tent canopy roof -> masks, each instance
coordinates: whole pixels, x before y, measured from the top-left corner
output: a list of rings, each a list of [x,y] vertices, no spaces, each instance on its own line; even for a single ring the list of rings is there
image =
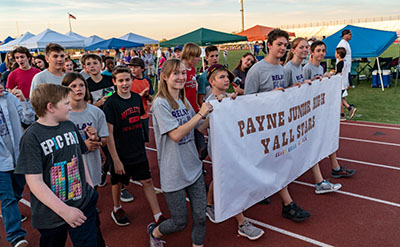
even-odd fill
[[[137,47],[141,47],[145,45],[142,43],[138,43],[120,39],[116,38],[112,38],[110,39],[101,41],[86,47],[85,50],[94,50],[99,49],[103,50],[106,49],[119,49],[123,47],[128,48]]]
[[[217,44],[229,43],[243,41],[247,41],[247,37],[212,30],[204,28],[200,28],[191,32],[175,38],[164,42],[160,42],[160,46],[165,47],[170,47],[178,45],[182,45],[188,42],[192,42],[202,46]]]
[[[236,34],[239,35],[246,36],[249,41],[257,41],[266,40],[268,36],[269,32],[270,32],[276,28],[259,25],[255,25],[257,26],[252,27],[241,32]],[[291,36],[294,37],[295,35],[296,34],[292,32],[288,32],[290,37]]]
[[[352,40],[348,41],[351,47],[352,58],[358,58],[377,57],[383,53],[397,38],[396,32],[386,31],[348,25],[343,28],[330,36],[323,40],[327,47],[327,53],[325,58],[334,58],[335,50],[337,46],[341,39],[341,32],[346,29],[351,30],[352,34]]]
[[[75,38],[79,40],[85,40],[89,38],[86,37],[71,31],[68,32],[64,35],[74,38]]]
[[[0,42],[1,44],[5,44],[15,39],[10,36],[6,37],[8,38],[5,38],[3,42]]]
[[[28,32],[26,32],[26,33],[16,39],[11,41],[6,44],[0,46],[0,51],[8,51],[12,50],[21,43],[26,40],[34,36],[32,33]]]
[[[89,37],[84,40],[85,46],[86,47],[94,44],[104,40],[104,39],[96,35],[93,35]]]
[[[158,41],[153,39],[152,39],[130,32],[120,37],[120,39],[129,41],[138,43],[149,44],[158,44]]]
[[[54,31],[50,29],[46,29],[45,31],[20,43],[21,46],[25,46],[29,49],[44,49],[48,43],[56,43],[66,48],[83,48],[84,44],[83,40],[78,40],[74,38],[70,37]]]

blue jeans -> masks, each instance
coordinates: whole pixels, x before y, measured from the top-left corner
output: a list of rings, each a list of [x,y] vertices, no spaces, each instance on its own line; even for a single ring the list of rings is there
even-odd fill
[[[26,236],[26,231],[21,228],[21,215],[18,206],[18,202],[21,197],[24,187],[25,183],[25,179],[24,175],[20,174],[14,174],[14,171],[4,172],[0,172],[0,197],[2,213],[3,222],[7,235],[6,239],[10,243],[14,241],[18,238]]]

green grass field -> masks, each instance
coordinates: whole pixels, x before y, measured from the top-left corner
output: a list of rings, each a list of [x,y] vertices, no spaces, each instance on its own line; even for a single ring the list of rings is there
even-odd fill
[[[395,79],[392,78],[391,87],[387,88],[383,91],[379,88],[371,88],[371,79],[362,81],[361,80],[358,86],[355,78],[353,81],[356,86],[354,89],[349,90],[349,95],[347,99],[350,104],[354,104],[358,110],[353,120],[359,120],[373,122],[400,124],[400,87],[394,94]],[[230,50],[228,54],[227,64],[230,70],[233,70],[244,53],[248,52],[248,50]],[[392,44],[380,57],[399,57],[399,48],[398,44]],[[224,58],[222,52],[220,52],[220,64],[224,63]],[[371,58],[371,66],[374,64],[375,58]],[[400,85],[400,79],[399,81],[399,87]],[[231,87],[230,91],[232,91]]]

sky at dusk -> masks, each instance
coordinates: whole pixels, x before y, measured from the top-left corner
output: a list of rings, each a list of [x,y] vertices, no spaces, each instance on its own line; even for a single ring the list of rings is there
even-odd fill
[[[63,33],[69,32],[68,17],[68,12],[76,16],[77,20],[71,20],[73,31],[84,36],[89,36],[95,34],[104,38],[119,37],[126,33],[131,32],[159,40],[164,38],[170,39],[198,28],[203,27],[225,32],[237,32],[241,30],[240,0],[213,1],[207,0],[184,1],[180,0],[125,1],[117,0],[110,1],[98,0],[0,0],[0,41],[9,35],[15,37],[28,31],[34,34],[38,34],[47,28]],[[335,1],[303,0],[244,0],[245,29],[258,24],[268,26],[277,27],[282,25],[307,23],[321,21],[326,21],[400,15],[400,1],[390,0],[373,1],[369,0],[339,0]]]

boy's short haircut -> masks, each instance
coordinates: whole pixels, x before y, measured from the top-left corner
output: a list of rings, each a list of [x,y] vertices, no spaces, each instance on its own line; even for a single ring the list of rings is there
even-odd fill
[[[50,103],[53,105],[55,105],[63,99],[67,97],[68,96],[71,89],[67,87],[59,85],[47,83],[48,84],[42,84],[38,86],[34,89],[30,98],[33,107],[37,116],[40,117],[44,117],[47,111],[47,104]]]
[[[145,64],[143,60],[140,58],[136,57],[131,59],[129,64],[127,65],[132,66],[139,66],[143,69],[145,69]]]
[[[106,56],[104,59],[104,63],[105,62],[108,60],[112,60],[114,63],[114,58],[110,56]]]
[[[126,66],[120,65],[115,67],[112,73],[112,79],[115,80],[116,80],[116,76],[121,73],[129,73],[130,76],[132,76],[131,74],[131,70]]]
[[[60,45],[56,43],[50,43],[46,46],[45,51],[45,55],[48,56],[49,56],[51,52],[65,52],[65,48]]]
[[[183,48],[181,58],[183,60],[189,60],[195,57],[199,57],[201,54],[201,49],[197,44],[190,42],[188,43],[186,43]]]
[[[218,48],[216,46],[212,45],[211,46],[207,46],[205,49],[206,56],[210,55],[208,54],[214,51],[217,51],[218,53]]]
[[[96,60],[99,61],[100,65],[102,63],[101,58],[101,57],[96,54],[87,54],[87,55],[84,61],[85,61],[85,65],[86,63],[86,61],[90,59]]]
[[[340,47],[336,48],[336,51],[340,58],[344,58],[346,55],[346,51],[344,47]]]
[[[87,82],[86,81],[82,75],[83,74],[81,74],[77,72],[70,72],[65,75],[62,80],[62,85],[68,87],[69,87],[70,84],[77,79],[78,79],[82,80],[84,84],[86,89],[85,94],[84,101],[88,102],[91,98],[90,99],[90,94]]]
[[[315,52],[314,51],[317,46],[321,46],[321,45],[325,46],[326,49],[326,45],[323,41],[319,40],[316,40],[316,41],[312,43],[310,48],[311,52]]]
[[[25,54],[29,60],[30,59],[32,58],[32,54],[28,51],[30,50],[25,47],[20,46],[13,50],[12,55],[13,59],[15,59],[15,54],[18,53]]]
[[[279,38],[282,37],[286,38],[287,41],[289,41],[289,34],[285,31],[278,28],[273,30],[268,34],[268,38],[267,43],[269,43],[271,46],[273,42],[274,41]]]

